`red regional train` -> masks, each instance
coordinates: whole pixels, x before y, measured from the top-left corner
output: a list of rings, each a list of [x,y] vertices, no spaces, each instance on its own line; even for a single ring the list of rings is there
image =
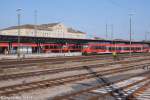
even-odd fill
[[[84,45],[83,48],[82,53],[86,55],[87,54],[97,54],[110,53],[114,52],[121,53],[125,53],[130,52],[130,45],[128,44],[100,44],[92,43],[90,44]],[[131,52],[149,52],[150,50],[148,45],[142,44],[131,44]]]
[[[34,43],[20,43],[20,50],[24,53],[36,53],[38,49],[39,45],[40,47],[40,51],[43,53],[50,53],[67,52],[82,52],[84,54],[95,54],[110,53],[114,52],[121,53],[125,53],[130,52],[130,45],[128,44],[116,44],[100,43],[96,43],[80,44],[66,44],[50,43],[45,43],[38,45]],[[131,47],[131,52],[150,52],[150,49],[148,45],[144,44],[132,44]],[[6,53],[8,53],[8,48],[10,48],[8,43],[0,43],[0,53],[8,54]],[[12,43],[11,48],[12,48],[10,52],[9,50],[9,53],[13,53],[11,54],[17,53],[18,43]]]
[[[71,44],[41,44],[42,48],[43,46],[42,51],[44,51],[45,53],[56,52],[81,52],[82,50],[83,45]]]

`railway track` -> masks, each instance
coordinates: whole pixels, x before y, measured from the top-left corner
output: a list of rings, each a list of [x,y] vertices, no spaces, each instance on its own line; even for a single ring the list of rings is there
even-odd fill
[[[99,89],[94,90],[91,92],[98,93],[99,93],[104,96],[105,95],[112,95],[115,99],[120,100],[126,100],[131,94],[132,93],[138,89],[144,86],[145,85],[150,83],[150,77],[146,76],[148,77],[139,77],[133,78],[117,83],[113,84],[109,86],[104,87]],[[96,97],[97,99],[100,97]]]
[[[75,67],[68,67],[53,69],[48,69],[44,70],[36,71],[21,73],[10,74],[4,75],[0,75],[0,81],[4,80],[22,78],[34,76],[44,75],[48,75],[57,73],[69,71],[80,70],[86,70],[85,67],[86,66],[79,66]],[[110,65],[121,64],[128,64],[126,63],[130,64],[129,63],[137,62],[146,61],[150,59],[148,58],[142,58],[144,59],[133,60],[127,61],[129,60],[125,61],[118,61],[114,63],[114,62],[105,63],[101,64],[98,64],[88,65],[88,68],[93,68],[106,67]],[[143,66],[146,66],[146,64],[143,64]],[[132,65],[129,67],[134,66],[136,65]],[[147,63],[148,66],[150,63]]]
[[[150,83],[146,84],[144,84],[144,86],[139,88],[130,94],[128,97],[129,100],[134,100],[132,99],[139,100],[150,100]]]
[[[132,97],[133,93],[134,93],[138,91],[143,87],[148,85],[150,82],[150,71],[149,71],[135,75],[127,77],[124,79],[118,80],[111,82],[107,81],[103,81],[104,83],[99,84],[93,87],[87,88],[86,89],[75,92],[70,93],[65,95],[59,96],[53,97],[55,98],[50,98],[50,100],[136,100],[136,99],[133,95]],[[146,99],[141,99],[144,100]],[[147,100],[149,100],[148,98]]]
[[[82,74],[70,76],[62,77],[60,78],[50,79],[39,81],[32,82],[28,83],[24,83],[20,84],[12,85],[4,87],[0,87],[0,95],[3,96],[3,95],[6,96],[13,94],[16,94],[20,92],[36,89],[41,88],[45,88],[49,87],[56,86],[69,83],[79,81],[86,79],[94,78],[96,77],[100,77],[108,75],[112,75],[114,74],[123,72],[132,70],[140,68],[144,68],[142,67],[146,65],[140,64],[142,65],[130,66],[122,68],[117,69],[119,68],[117,68],[106,70],[101,71],[93,72]],[[87,69],[89,68],[87,67],[86,67]]]
[[[17,68],[19,66],[23,67],[36,66],[39,64],[47,65],[54,64],[63,64],[69,61],[74,62],[83,62],[88,61],[101,60],[108,59],[112,59],[112,57],[102,58],[97,58],[91,57],[93,58],[87,58],[81,59],[80,57],[80,61],[78,57],[78,59],[64,59],[58,60],[54,59],[56,60],[53,60],[49,61],[51,60],[47,61],[49,60],[45,61],[41,61],[43,60],[39,61],[33,62],[35,61],[31,62],[22,62],[24,63],[21,62],[9,65],[8,64],[8,63],[3,65],[2,63],[0,67],[1,68]]]
[[[26,62],[27,61],[13,62],[9,62],[2,64],[4,63],[0,63],[1,64],[0,67],[1,69],[16,68],[25,67],[38,66],[38,64],[46,65],[57,64],[62,64],[68,62],[66,61],[77,62],[81,62],[90,61],[101,60],[112,59],[112,57],[108,56],[102,57],[104,58],[100,57],[102,58],[96,58],[100,56],[93,56],[93,57],[81,59],[82,58],[76,58],[62,59],[57,60],[55,59],[51,60],[49,59],[43,60],[45,59],[41,60],[33,61],[31,60],[30,62],[30,59],[28,63],[28,61]],[[121,59],[128,58],[130,57],[128,56],[120,56]],[[134,57],[140,57],[137,55],[133,55],[135,56],[131,56]],[[150,55],[146,54],[148,55],[144,55],[148,57],[149,55],[150,57]],[[12,64],[7,64],[10,63]]]

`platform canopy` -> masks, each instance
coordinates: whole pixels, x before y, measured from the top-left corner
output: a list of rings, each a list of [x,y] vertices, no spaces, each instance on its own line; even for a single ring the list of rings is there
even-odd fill
[[[20,36],[20,42],[23,43],[59,43],[63,44],[68,43],[83,44],[90,43],[88,42],[101,43],[112,43],[112,42],[111,40],[103,40],[87,39],[80,39],[64,38],[54,38],[38,37],[34,37],[24,36]],[[4,35],[0,35],[0,42],[4,42],[15,43],[18,41],[18,36],[12,36]],[[124,43],[128,44],[131,42],[127,41],[116,40],[114,41],[113,42],[114,43]],[[139,42],[141,41],[137,42],[133,41],[132,43],[137,44],[149,44],[150,46],[150,42]]]

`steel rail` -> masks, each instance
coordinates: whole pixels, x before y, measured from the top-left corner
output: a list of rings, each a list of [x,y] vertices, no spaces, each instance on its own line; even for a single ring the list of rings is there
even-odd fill
[[[77,91],[66,94],[60,96],[56,96],[52,98],[49,99],[52,100],[77,100],[74,98],[78,98],[78,96],[82,97],[80,96],[83,95],[87,93],[90,94],[94,94],[89,91],[95,90],[99,88],[106,87],[104,86],[109,86],[113,84],[121,82],[126,80],[132,78],[145,75],[145,74],[149,74],[149,71],[141,73],[140,73],[126,77],[125,78],[113,81],[110,81],[112,82],[108,84],[102,83],[95,86],[93,86],[89,88],[84,89]],[[97,100],[99,98],[100,94],[96,94],[96,96],[88,100],[92,100],[96,99]]]
[[[94,78],[95,76],[94,77],[93,73],[88,73],[84,74],[77,75],[62,77],[60,78],[50,79],[39,81],[31,82],[29,83],[17,84],[4,87],[0,87],[0,95],[8,95],[12,94],[16,93],[15,94],[19,92],[24,91],[35,89],[41,88],[48,87],[56,86],[69,83],[79,81],[86,79]],[[94,72],[97,73],[97,76],[103,76],[110,75],[123,72],[133,70],[136,68],[137,70],[137,68],[141,68],[144,66],[143,65],[135,67],[134,67],[120,68],[121,69],[116,68],[109,70]]]
[[[0,63],[0,68],[17,68],[19,66],[24,67],[33,66],[37,66],[39,64],[60,64],[68,62],[66,61],[77,62],[82,62],[89,61],[100,60],[111,59],[113,58],[109,56],[105,56],[101,57],[100,55],[101,58],[96,58],[99,57],[99,56],[93,56],[92,58],[92,55],[89,59],[89,57],[85,57],[84,60],[81,56],[81,58],[79,57],[75,58],[71,58],[63,59],[64,58],[58,59],[52,59],[54,60],[50,59],[42,60],[43,59],[39,60],[37,60],[33,61],[35,60],[24,61],[10,62]],[[120,56],[120,58],[124,59],[122,58],[127,58],[130,56]],[[137,55],[133,56],[131,57],[141,57]],[[150,56],[148,54],[144,56]],[[7,64],[10,63],[12,64]]]
[[[4,75],[0,75],[0,81],[4,80],[13,79],[22,78],[40,75],[48,75],[57,73],[69,71],[80,70],[86,70],[85,67],[86,66],[78,66],[76,67],[68,67],[62,68],[52,69],[48,69],[44,70],[36,71],[21,73],[10,74]],[[123,64],[131,63],[139,61],[138,62],[145,60],[143,61],[148,60],[150,59],[138,59],[140,60],[135,60],[131,61],[133,60],[127,61],[119,61],[116,63],[112,62],[101,64],[88,65],[88,68],[95,68],[106,67],[110,65]],[[146,64],[149,65],[150,63],[147,63],[142,65],[145,66]],[[131,66],[129,67],[135,66],[135,65],[129,65]],[[136,65],[137,66],[140,64],[138,64]]]

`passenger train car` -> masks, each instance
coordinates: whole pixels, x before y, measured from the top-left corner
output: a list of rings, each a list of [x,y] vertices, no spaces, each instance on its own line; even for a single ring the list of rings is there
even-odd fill
[[[53,53],[51,52],[55,53],[62,52],[62,48],[61,50],[62,46],[61,44],[49,43],[47,44],[42,44],[40,45],[42,49],[41,50],[45,53]]]
[[[82,50],[83,45],[71,44],[44,44],[40,46],[44,47],[42,49],[45,53],[56,52],[81,52]]]
[[[110,53],[114,52],[121,53],[125,53],[130,52],[130,46],[131,48],[131,52],[149,52],[149,48],[148,45],[142,44],[131,44],[131,46],[128,44],[101,44],[91,43],[93,44],[88,44],[83,46],[83,48],[82,53],[85,54],[98,54],[102,53],[100,54],[105,53]]]

